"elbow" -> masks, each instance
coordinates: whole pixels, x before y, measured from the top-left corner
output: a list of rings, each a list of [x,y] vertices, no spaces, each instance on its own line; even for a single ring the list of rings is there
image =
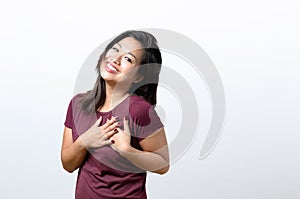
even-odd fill
[[[169,170],[169,165],[167,165],[167,166],[155,171],[155,173],[162,175],[167,173]]]
[[[63,169],[69,173],[72,173],[78,168],[74,168],[70,166],[63,164],[62,167],[63,165]]]
[[[77,168],[72,165],[68,164],[67,162],[63,161],[63,159],[61,159],[61,161],[63,169],[69,173],[73,173]]]
[[[64,170],[68,172],[69,173],[73,173],[76,169],[71,168],[66,166],[63,166]]]

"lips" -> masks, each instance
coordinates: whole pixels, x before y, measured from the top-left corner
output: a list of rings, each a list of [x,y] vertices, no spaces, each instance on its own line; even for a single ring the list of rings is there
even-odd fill
[[[118,72],[117,68],[110,63],[107,63],[105,67],[106,71],[110,72],[111,73],[116,73],[114,74],[118,73]]]

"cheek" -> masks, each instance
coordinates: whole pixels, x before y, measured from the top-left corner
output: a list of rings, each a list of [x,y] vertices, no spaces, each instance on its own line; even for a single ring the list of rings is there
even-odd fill
[[[99,66],[100,70],[103,69],[105,64],[104,65],[104,61],[102,61]]]
[[[99,70],[101,74],[105,72],[106,71],[105,66],[106,62],[104,61],[102,61],[99,66]],[[104,60],[105,60],[105,59],[104,58]]]
[[[121,62],[122,71],[125,73],[127,73],[134,70],[135,67],[129,62],[125,59],[122,59]]]
[[[125,60],[125,61],[122,62],[122,64],[123,72],[128,73],[135,73],[136,71],[136,69],[137,67]]]
[[[129,67],[127,69],[126,67],[126,71],[124,68],[123,73],[123,78],[121,78],[125,81],[129,82],[133,82],[135,79],[136,73],[137,75],[137,70],[135,68]]]

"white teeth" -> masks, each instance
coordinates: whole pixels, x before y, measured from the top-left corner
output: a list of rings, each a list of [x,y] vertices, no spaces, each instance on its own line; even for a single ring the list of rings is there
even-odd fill
[[[107,65],[109,69],[114,71],[117,72],[116,68],[112,66],[112,65],[108,63]]]

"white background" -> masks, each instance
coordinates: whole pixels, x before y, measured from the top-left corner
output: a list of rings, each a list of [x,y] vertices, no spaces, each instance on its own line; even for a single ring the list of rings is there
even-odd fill
[[[182,33],[199,44],[207,53],[216,65],[224,85],[226,96],[226,121],[222,136],[213,152],[204,160],[198,160],[203,136],[199,135],[191,147],[182,158],[172,163],[170,172],[161,176],[149,173],[147,185],[149,199],[197,198],[212,199],[300,199],[300,147],[299,122],[300,61],[299,50],[300,40],[299,7],[296,1],[257,0],[247,1],[230,0],[226,1],[136,1],[55,0],[49,1],[27,0],[28,1],[14,0],[0,3],[0,41],[1,125],[1,133],[0,198],[24,198],[32,199],[73,198],[77,173],[70,174],[63,170],[60,161],[60,149],[67,105],[73,94],[76,78],[83,62],[98,45],[115,35],[129,29],[152,28],[163,28]]]

